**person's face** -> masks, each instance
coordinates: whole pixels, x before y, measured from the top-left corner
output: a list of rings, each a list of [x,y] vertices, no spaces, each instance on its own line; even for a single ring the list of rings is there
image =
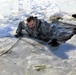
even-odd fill
[[[29,28],[33,29],[35,26],[35,22],[36,24],[35,20],[31,20],[28,24]]]

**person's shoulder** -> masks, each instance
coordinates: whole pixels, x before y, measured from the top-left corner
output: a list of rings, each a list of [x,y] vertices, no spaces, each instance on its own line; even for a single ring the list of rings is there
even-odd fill
[[[44,25],[49,25],[51,24],[47,21],[43,19],[41,20]]]
[[[22,26],[22,24],[26,26],[28,25],[26,21],[27,20],[23,20],[18,23],[21,24]]]
[[[27,24],[27,21],[26,20],[22,21],[26,24]]]
[[[19,24],[23,24],[25,22],[21,20],[20,22],[19,20]]]

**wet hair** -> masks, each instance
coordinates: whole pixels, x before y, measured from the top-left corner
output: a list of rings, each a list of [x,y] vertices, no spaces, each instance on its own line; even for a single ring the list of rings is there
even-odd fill
[[[30,16],[25,20],[28,22],[32,21],[30,20],[35,20],[37,17]]]

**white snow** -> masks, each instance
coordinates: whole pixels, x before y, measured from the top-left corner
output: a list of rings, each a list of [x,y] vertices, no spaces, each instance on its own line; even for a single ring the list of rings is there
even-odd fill
[[[23,38],[23,40],[20,40],[18,44],[11,50],[13,51],[0,58],[1,69],[0,70],[1,73],[0,74],[4,75],[6,73],[8,75],[12,74],[13,75],[24,75],[25,73],[24,74],[25,70],[27,73],[27,69],[24,68],[28,68],[28,75],[30,75],[30,73],[32,73],[31,75],[40,75],[41,72],[44,73],[41,75],[51,75],[49,74],[57,75],[75,75],[74,73],[76,69],[76,36],[75,34],[72,38],[65,43],[61,45],[58,47],[52,47],[45,44],[45,45],[39,43],[34,40],[27,38]],[[65,18],[65,20],[61,21],[64,22],[71,23],[72,22],[72,24],[76,24],[76,22],[73,21],[70,22],[66,20],[67,19],[71,19],[70,15],[73,15],[71,14],[76,13],[76,0],[0,0],[0,42],[2,47],[5,42],[5,39],[9,44],[9,40],[6,40],[9,38],[4,38],[2,37],[12,36],[14,35],[19,21],[28,18],[26,17],[30,15],[39,16],[37,17],[41,19],[45,19],[47,20],[52,16],[60,16],[64,18]],[[32,70],[32,67],[36,65],[43,65],[45,64],[49,66],[50,67],[47,71],[45,70],[38,72],[35,73],[37,74],[33,74],[32,72],[35,72],[35,70]],[[64,32],[71,33],[70,31],[66,31],[63,29],[62,29]],[[32,46],[31,44],[36,44],[36,46]],[[4,43],[1,43],[2,42]],[[61,71],[61,74],[60,73]]]
[[[13,36],[12,32],[13,33],[14,31],[14,34],[17,27],[18,22],[21,20],[27,19],[25,18],[29,15],[32,15],[37,16],[42,19],[46,19],[46,17],[50,18],[48,17],[55,15],[62,16],[64,17],[68,15],[76,12],[76,6],[75,2],[76,2],[75,0],[63,0],[65,1],[59,0],[24,0],[14,1],[14,4],[12,0],[10,1],[11,0],[6,1],[8,0],[1,0],[0,3],[1,4],[0,7],[1,14],[0,15],[0,23],[1,21],[0,26],[0,37],[11,36],[11,35]],[[68,56],[64,55],[63,51],[64,52],[68,53],[67,52],[67,50],[74,48],[74,47],[69,44],[66,43],[66,44],[61,45],[57,52],[55,51],[54,53],[58,54],[56,55],[62,57],[62,58],[66,58]],[[68,13],[70,14],[65,14],[64,12]]]
[[[56,15],[60,16],[64,16],[64,19],[65,18],[68,16],[65,14],[62,12],[66,12],[70,14],[71,13],[75,13],[76,11],[75,10],[76,6],[75,2],[76,2],[75,0],[63,0],[65,1],[59,0],[17,0],[19,1],[15,0],[14,1],[12,0],[1,0],[0,3],[0,19],[3,19],[0,21],[4,20],[6,21],[5,22],[4,24],[4,22],[0,24],[0,26],[4,25],[3,24],[7,27],[3,27],[3,29],[1,26],[0,30],[0,36],[6,36],[10,33],[12,26],[15,26],[13,25],[15,22],[16,24],[15,25],[16,27],[17,25],[16,25],[17,23],[18,24],[19,20],[24,20],[28,15],[32,15],[37,16],[42,19],[46,19],[47,17],[47,19],[51,16]],[[12,20],[13,21],[11,25],[9,25],[11,23],[7,22],[10,21],[9,19],[11,16],[11,22]],[[5,20],[5,16],[6,17],[9,18]],[[8,25],[6,26],[6,24],[5,23],[7,23]],[[14,15],[12,16],[10,15]],[[65,15],[67,16],[65,16],[63,15]],[[15,18],[14,16],[15,15]]]

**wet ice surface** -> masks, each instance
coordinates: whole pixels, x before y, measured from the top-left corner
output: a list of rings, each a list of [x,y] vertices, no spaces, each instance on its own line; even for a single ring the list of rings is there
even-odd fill
[[[75,38],[76,40],[76,35],[75,35],[69,40],[65,43],[64,43],[57,47],[52,47],[50,46],[45,42],[35,39],[29,38],[30,37],[25,37],[21,38],[21,40],[17,41],[19,40],[13,37],[13,36],[17,27],[17,25],[20,20],[24,20],[29,15],[34,15],[39,17],[37,18],[46,19],[48,14],[50,15],[48,17],[57,13],[57,15],[63,15],[63,13],[61,13],[60,9],[64,9],[62,3],[60,4],[59,5],[59,1],[62,2],[62,1],[58,0],[53,0],[53,3],[52,0],[40,0],[42,1],[36,0],[25,0],[25,2],[19,2],[18,6],[16,1],[16,3],[14,2],[13,4],[11,3],[10,2],[8,6],[8,3],[5,2],[5,7],[8,9],[7,13],[3,16],[0,17],[1,18],[0,21],[0,55],[10,49],[10,51],[1,56],[0,57],[0,75],[51,75],[49,74],[56,75],[76,75],[76,43]],[[66,35],[62,35],[56,34],[57,36],[61,36],[65,38],[65,36],[67,36],[73,33],[72,29],[76,26],[69,26],[66,24],[65,24],[62,26],[56,23],[54,24],[58,29],[58,33],[63,32],[65,32]],[[63,20],[63,22],[67,22],[76,25],[75,23],[76,21],[71,21]],[[74,4],[75,5],[74,1],[72,0],[69,4],[69,6]],[[66,9],[67,7],[66,3],[70,2],[69,1],[69,0],[66,1],[68,2],[63,1],[63,2],[66,5]],[[12,49],[11,47],[16,43],[16,44]],[[25,9],[23,12],[22,8],[26,8]],[[72,13],[76,12],[75,11],[72,10]],[[0,12],[3,14],[5,14],[5,12]],[[11,9],[12,10],[10,13],[8,13]],[[11,5],[10,8],[9,10],[9,6],[10,5]],[[12,8],[13,5],[15,9]],[[16,12],[12,13],[12,11],[14,11]],[[4,5],[0,5],[3,7]],[[8,14],[10,14],[10,16],[7,15]],[[68,10],[66,11],[69,11],[69,7]],[[48,12],[46,11],[45,10],[48,10]],[[16,8],[15,5],[17,5]],[[25,7],[29,6],[28,7],[28,8]],[[47,9],[51,8],[50,9],[50,10]],[[18,43],[15,42],[19,41],[18,42]],[[60,6],[61,8],[58,7]],[[71,8],[70,11],[72,8],[71,6]],[[7,1],[9,2],[9,0]],[[25,3],[26,1],[26,5]],[[0,9],[1,11],[1,7]],[[4,11],[6,11],[5,9]],[[50,13],[51,11],[51,15]]]
[[[72,37],[71,40],[70,40],[63,44],[58,47],[52,47],[50,46],[45,42],[35,39],[29,38],[30,37],[25,37],[21,38],[21,39],[11,50],[11,52],[9,52],[0,57],[0,74],[3,75],[11,75],[9,74],[14,75],[37,75],[41,74],[44,75],[48,75],[46,74],[50,75],[50,73],[54,75],[75,75],[76,73],[76,54],[75,56],[76,48],[76,44],[71,41],[74,40],[76,37],[76,35]],[[38,67],[41,69],[37,70],[37,68]]]

